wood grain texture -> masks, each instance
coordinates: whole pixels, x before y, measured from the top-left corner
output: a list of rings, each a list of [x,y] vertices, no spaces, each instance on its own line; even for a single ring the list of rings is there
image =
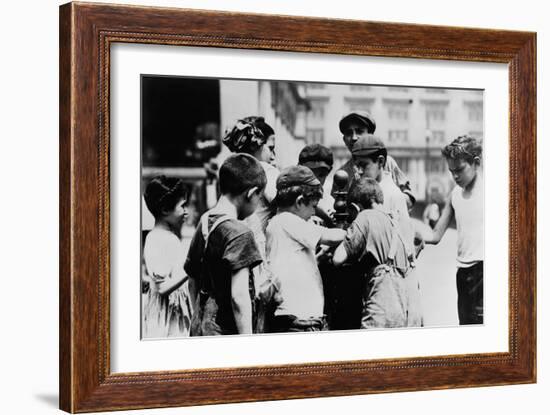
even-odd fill
[[[60,407],[67,412],[77,412],[191,405],[214,403],[360,394],[534,382],[536,377],[536,170],[536,37],[533,33],[476,29],[202,11],[77,3],[71,3],[60,7]],[[510,75],[510,313],[509,352],[458,356],[299,364],[278,366],[119,374],[110,372],[109,303],[110,224],[109,213],[109,91],[110,45],[115,42],[202,46],[379,56],[509,63]]]
[[[71,242],[71,155],[71,145],[72,135],[71,122],[73,118],[71,106],[72,99],[71,92],[71,84],[72,74],[71,69],[72,43],[71,39],[72,25],[70,7],[60,8],[60,29],[59,76],[60,80],[59,91],[60,112],[59,117],[60,145],[59,168],[60,175],[59,180],[60,195],[59,206],[59,233],[60,243],[59,250],[60,254],[59,263],[60,276],[59,287],[59,339],[60,357],[59,362],[60,384],[60,407],[71,411],[73,402],[72,393],[73,374],[72,365],[72,324],[71,317],[72,313],[71,264],[72,247]]]

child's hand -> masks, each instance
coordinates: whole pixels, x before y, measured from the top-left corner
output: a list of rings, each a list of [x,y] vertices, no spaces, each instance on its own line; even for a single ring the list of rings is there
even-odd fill
[[[155,282],[156,284],[160,284],[163,283],[166,279],[166,277],[167,276],[154,273],[152,277],[151,277],[154,283]]]
[[[322,245],[319,250],[316,254],[316,259],[318,263],[329,263],[332,259],[333,254],[332,251],[331,247],[324,245]]]

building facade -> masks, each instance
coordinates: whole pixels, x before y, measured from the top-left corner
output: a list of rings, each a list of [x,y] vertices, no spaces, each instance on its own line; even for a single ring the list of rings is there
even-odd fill
[[[238,80],[199,78],[146,76],[142,80],[142,190],[152,177],[162,174],[184,180],[190,187],[188,229],[190,233],[203,212],[214,205],[218,197],[217,180],[217,169],[231,153],[222,143],[222,137],[238,120],[248,116],[263,116],[268,124],[272,126],[276,134],[276,161],[280,168],[296,164],[299,152],[305,144],[305,119],[309,106],[305,96],[305,85],[286,81]],[[142,202],[142,229],[150,229],[155,221]]]
[[[306,97],[310,102],[311,110],[307,113],[306,143],[320,143],[332,149],[335,156],[335,166],[340,166],[348,160],[350,155],[342,140],[342,135],[338,128],[339,120],[346,114],[354,110],[368,111],[374,118],[377,126],[375,134],[384,140],[390,153],[397,161],[402,170],[407,174],[419,201],[427,201],[434,192],[446,195],[453,184],[440,149],[459,135],[469,134],[483,140],[483,91],[433,88],[309,83],[306,86]]]
[[[251,115],[263,116],[266,122],[273,127],[276,137],[276,161],[278,166],[283,168],[297,163],[297,156],[305,144],[306,136],[306,114],[310,108],[308,102],[305,98],[305,84],[281,81],[253,81],[231,80],[220,80],[220,105],[222,133],[233,126],[238,119]],[[222,158],[226,156],[228,150],[224,147],[221,154]]]

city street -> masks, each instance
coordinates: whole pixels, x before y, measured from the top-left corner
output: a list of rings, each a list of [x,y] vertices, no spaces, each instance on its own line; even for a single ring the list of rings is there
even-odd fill
[[[456,278],[456,245],[457,231],[454,229],[448,229],[444,237],[438,245],[427,245],[417,260],[417,271],[420,276],[423,307],[424,313],[424,325],[427,327],[440,326],[453,326],[458,325],[457,307]]]

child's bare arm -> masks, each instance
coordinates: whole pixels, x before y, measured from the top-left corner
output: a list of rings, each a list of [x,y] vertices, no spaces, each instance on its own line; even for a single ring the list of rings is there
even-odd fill
[[[324,228],[321,236],[320,243],[326,245],[333,246],[337,245],[342,242],[346,234],[344,230],[336,228],[328,229],[330,228]]]
[[[344,264],[347,260],[348,259],[348,255],[346,250],[344,246],[344,244],[340,244],[336,249],[333,255],[333,264],[336,266],[340,266]]]
[[[185,281],[187,277],[182,267],[181,266],[173,270],[169,277],[159,278],[155,278],[159,294],[164,295],[168,295],[180,287]]]
[[[451,197],[450,195],[446,202],[445,206],[441,215],[430,237],[426,238],[423,242],[430,244],[436,244],[440,242],[446,231],[451,221],[454,216],[454,210],[451,203]]]
[[[243,268],[233,273],[232,277],[231,286],[232,306],[238,333],[241,334],[252,334],[252,309],[249,291],[249,268]]]
[[[333,255],[333,264],[336,266],[341,266],[346,263],[353,262],[364,253],[366,246],[366,229],[356,219],[348,228],[345,234],[345,241],[339,244]]]

